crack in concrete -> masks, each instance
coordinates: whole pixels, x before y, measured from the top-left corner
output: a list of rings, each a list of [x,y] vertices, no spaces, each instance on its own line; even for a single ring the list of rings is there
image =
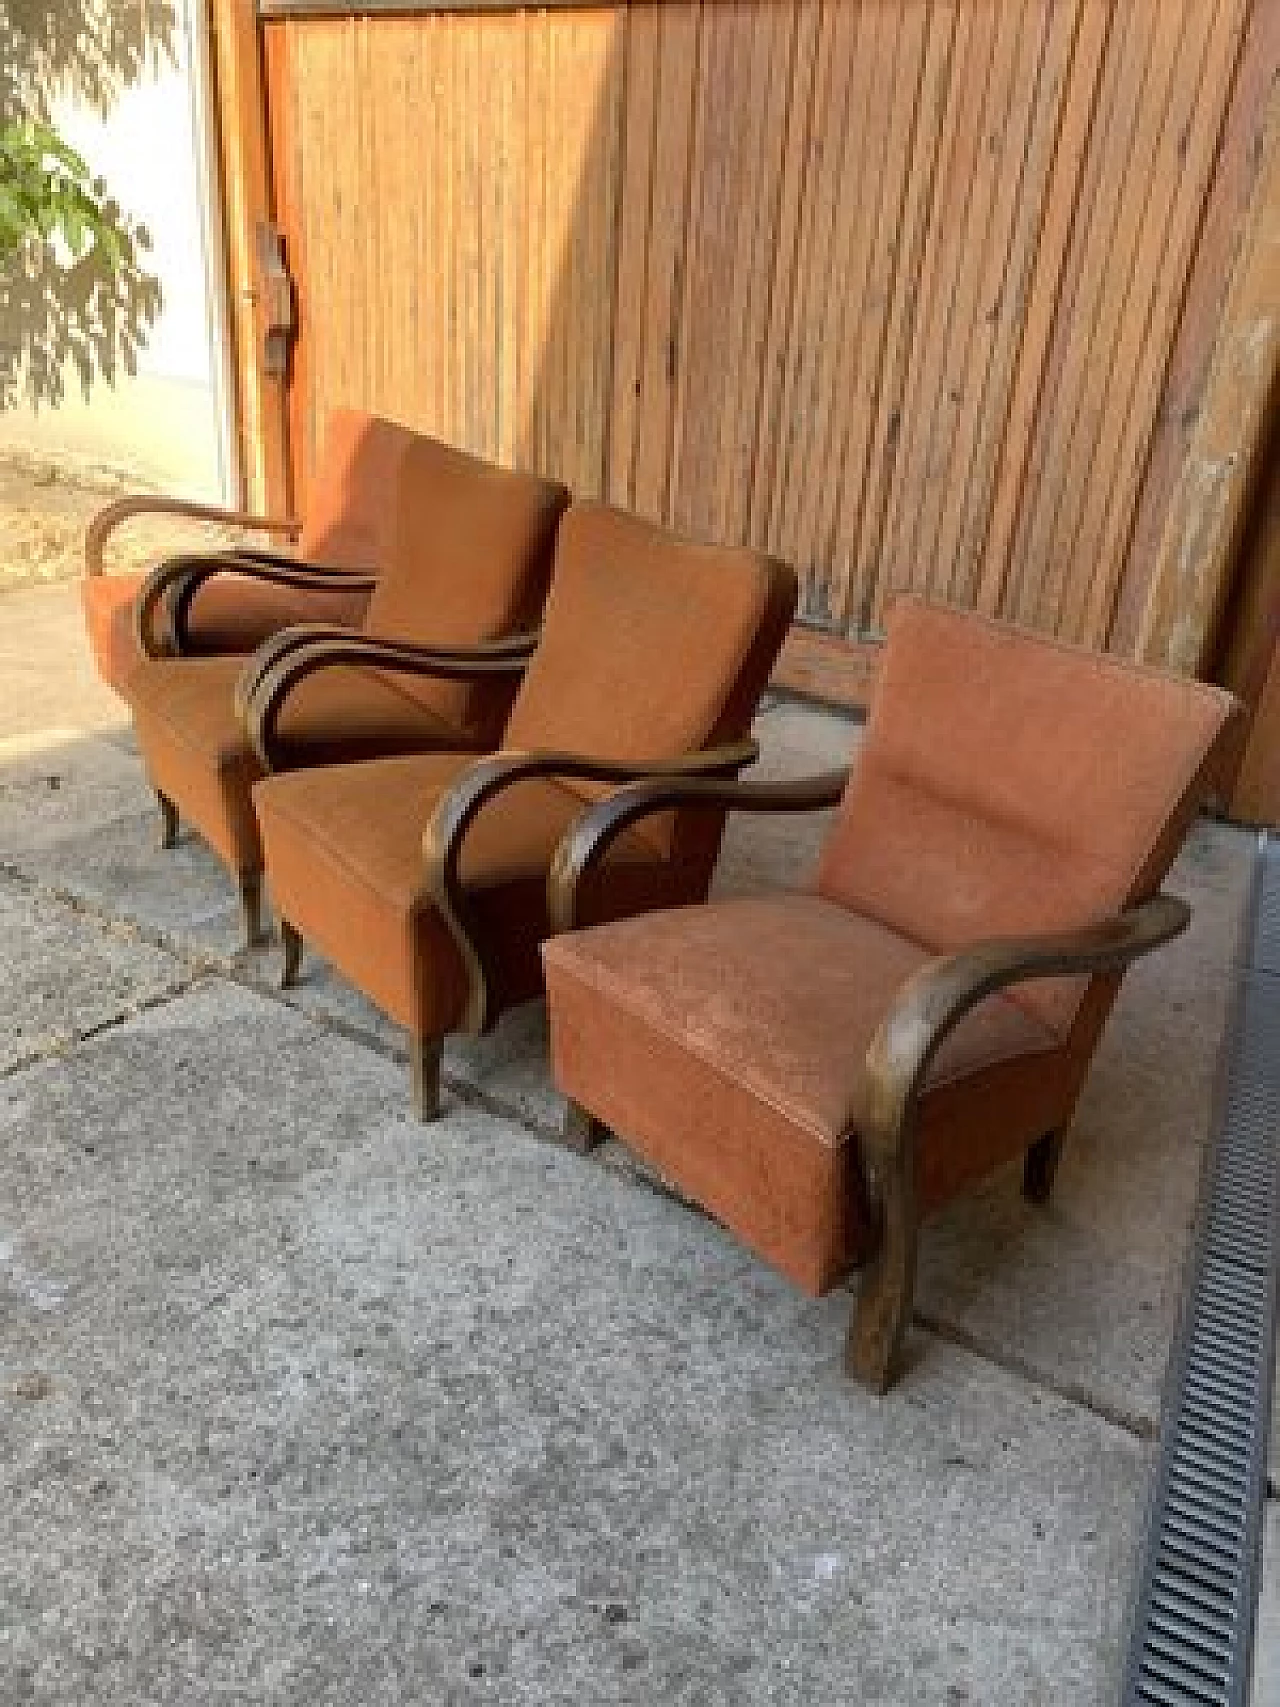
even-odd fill
[[[60,905],[120,940],[160,949],[191,968],[187,979],[77,1034],[65,1043],[34,1052],[0,1073],[0,1081],[43,1061],[66,1055],[82,1043],[125,1024],[142,1013],[164,1006],[217,977],[290,1010],[325,1034],[336,1036],[401,1067],[408,1067],[408,1053],[355,1022],[305,1006],[251,970],[244,960],[252,951],[242,949],[230,957],[198,948],[168,932],[126,919],[75,893],[44,882],[10,861],[0,860],[0,875],[40,898]],[[913,1324],[937,1340],[952,1345],[1146,1444],[1158,1434],[1158,1420],[1098,1398],[1076,1383],[1061,1381],[1024,1359],[1004,1351],[962,1327],[917,1309]],[[453,1073],[442,1073],[442,1086],[462,1104],[518,1126],[540,1141],[565,1147],[560,1130]],[[707,1211],[637,1162],[615,1141],[585,1159],[650,1192],[708,1219]]]

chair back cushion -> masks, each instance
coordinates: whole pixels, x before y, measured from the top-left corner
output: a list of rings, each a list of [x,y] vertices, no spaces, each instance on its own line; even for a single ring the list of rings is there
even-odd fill
[[[304,559],[374,572],[382,568],[388,542],[388,528],[401,457],[415,436],[404,426],[358,410],[337,408],[327,419],[320,464],[308,492],[297,554]]]
[[[752,550],[692,543],[627,513],[596,503],[580,503],[569,509],[560,527],[553,582],[540,645],[520,690],[503,742],[513,749],[561,749],[625,762],[668,758],[744,737],[785,635],[797,595],[794,575],[783,563]],[[589,784],[573,785],[588,798],[608,791]]]
[[[557,524],[570,496],[562,485],[528,474],[503,469],[423,435],[413,434],[401,453],[391,501],[390,540],[378,585],[370,599],[364,626],[369,634],[432,646],[472,646],[538,627],[550,576]],[[496,737],[509,711],[516,677],[505,685],[456,683],[399,675],[387,679],[445,721],[474,734],[482,725]]]
[[[903,597],[894,608],[861,756],[819,866],[818,891],[907,935],[935,953],[950,952],[986,938],[1075,928],[1147,897],[1157,889],[1210,782],[1226,728],[1239,708],[1230,695],[1213,687],[1049,640],[983,617]],[[1017,999],[1062,1036],[1070,1029],[1086,985],[1083,979],[1028,983]]]

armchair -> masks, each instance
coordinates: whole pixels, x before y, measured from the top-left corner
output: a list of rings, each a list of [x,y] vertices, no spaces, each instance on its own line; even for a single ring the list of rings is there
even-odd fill
[[[153,570],[135,601],[136,640],[141,659],[125,682],[138,740],[162,813],[164,845],[171,844],[182,817],[197,828],[238,880],[247,942],[261,936],[261,846],[249,791],[269,767],[320,765],[436,749],[486,751],[505,721],[545,597],[556,525],[569,496],[560,485],[495,467],[422,435],[405,434],[393,479],[383,492],[382,570],[378,576],[235,556],[175,558]],[[336,583],[366,603],[361,627],[324,620],[279,629],[251,657],[202,655],[188,644],[207,593],[225,579],[284,593],[303,604]],[[476,671],[444,673],[429,667],[442,656],[477,660]],[[260,696],[264,707],[252,737],[244,717]]]
[[[864,1267],[845,1355],[849,1371],[880,1392],[894,1379],[911,1314],[920,1220],[1006,1160],[1023,1157],[1023,1192],[1035,1203],[1048,1198],[1074,1106],[1125,966],[1184,930],[1190,910],[1157,889],[1208,786],[1237,708],[1230,696],[1206,686],[1072,649],[975,616],[903,599],[896,605],[860,761],[853,773],[784,784],[672,779],[638,784],[589,809],[562,841],[551,864],[549,914],[559,935],[544,945],[554,1077],[569,1099],[567,1136],[584,1150],[611,1128],[804,1290],[821,1294]],[[592,872],[655,812],[807,810],[840,802],[840,814],[808,891],[738,899],[579,931]]]
[[[546,873],[558,841],[586,806],[618,783],[655,774],[732,776],[756,751],[745,736],[795,607],[795,579],[785,567],[753,552],[694,545],[602,504],[580,504],[567,511],[558,534],[552,588],[537,649],[523,674],[497,753],[485,759],[457,750],[269,775],[252,790],[274,907],[283,924],[286,982],[295,978],[304,941],[313,944],[409,1034],[415,1108],[426,1119],[438,1110],[441,1040],[453,1030],[485,1030],[507,1008],[541,992],[540,942],[548,932]],[[678,811],[617,838],[579,899],[587,917],[605,919],[704,897],[719,845],[722,817]],[[294,685],[308,676],[321,682],[330,662],[324,645],[292,653],[260,677],[246,707],[251,736],[262,762],[271,765]],[[413,662],[433,677],[452,681],[514,669],[513,659],[437,657]]]
[[[166,516],[273,536],[292,542],[292,552],[249,546],[184,555],[182,561],[190,571],[205,563],[218,572],[193,580],[176,628],[166,609],[159,612],[164,648],[193,655],[246,654],[270,634],[292,622],[311,619],[353,624],[362,620],[372,580],[357,584],[324,572],[326,564],[370,575],[380,565],[382,517],[404,447],[413,439],[408,429],[359,411],[339,409],[328,420],[324,452],[305,517],[270,517],[159,495],[129,495],[104,507],[86,531],[82,600],[91,648],[101,677],[121,695],[140,658],[133,608],[146,578],[142,575],[106,573],[105,556],[108,539],[136,516]],[[312,570],[318,579],[307,587],[234,572],[245,565]]]

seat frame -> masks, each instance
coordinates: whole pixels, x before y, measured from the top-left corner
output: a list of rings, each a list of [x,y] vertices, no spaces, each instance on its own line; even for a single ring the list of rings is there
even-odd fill
[[[493,998],[494,980],[459,867],[467,834],[482,810],[509,788],[530,779],[583,780],[624,785],[642,779],[730,779],[758,757],[758,744],[749,739],[672,758],[633,762],[608,761],[566,751],[505,752],[478,759],[436,803],[424,830],[422,893],[434,905],[458,949],[466,977],[467,997],[459,1030],[476,1036],[490,1029],[501,1014]],[[242,676],[242,711],[253,748],[269,775],[278,768],[279,752],[275,731],[290,694],[308,676],[324,668],[362,664],[456,681],[523,671],[537,636],[501,642],[469,653],[429,651],[356,634],[321,638],[279,651],[266,665]],[[430,1120],[439,1112],[441,1039],[410,1037],[410,1057],[413,1103],[419,1119]],[[283,948],[282,987],[296,982],[304,944],[293,924],[279,920]]]
[[[870,1209],[873,1247],[861,1280],[844,1350],[846,1371],[883,1394],[897,1374],[914,1299],[919,1225],[915,1170],[920,1107],[928,1068],[946,1038],[972,1009],[990,995],[1028,980],[1116,972],[1185,931],[1191,915],[1185,901],[1161,893],[1121,914],[1081,928],[1059,933],[983,940],[929,962],[900,988],[867,1049],[858,1104],[847,1111],[841,1136],[857,1145]],[[666,777],[627,787],[587,810],[560,842],[549,876],[549,909],[554,932],[574,929],[583,880],[620,834],[650,814],[697,807],[758,813],[817,810],[838,805],[850,773],[847,769],[779,784]],[[1025,1152],[1023,1190],[1030,1201],[1044,1203],[1051,1192],[1065,1134],[1057,1130],[1038,1137]],[[592,1149],[607,1133],[589,1110],[571,1102],[565,1117],[565,1140],[580,1150]]]

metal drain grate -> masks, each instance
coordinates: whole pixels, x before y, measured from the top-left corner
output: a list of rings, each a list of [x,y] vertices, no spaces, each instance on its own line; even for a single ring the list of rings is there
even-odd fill
[[[1264,840],[1260,849],[1232,1020],[1225,1043],[1214,1138],[1206,1164],[1183,1320],[1171,1367],[1162,1425],[1159,1466],[1139,1588],[1123,1701],[1128,1707],[1243,1707],[1248,1691],[1266,1483],[1274,1346],[1280,1213],[1280,843]]]

